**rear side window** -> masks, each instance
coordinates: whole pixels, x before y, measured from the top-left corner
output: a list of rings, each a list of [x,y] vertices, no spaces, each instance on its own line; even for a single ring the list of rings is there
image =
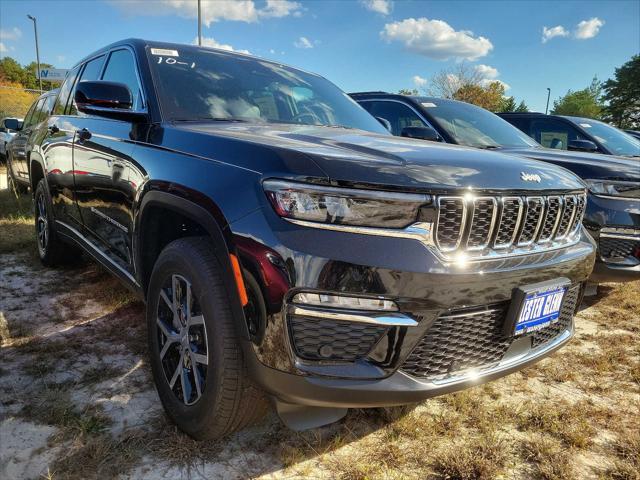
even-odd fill
[[[132,94],[134,110],[139,110],[143,108],[142,101],[142,97],[136,73],[135,59],[129,50],[123,49],[112,52],[109,57],[102,79],[106,81],[118,82],[127,85]]]
[[[65,115],[66,107],[68,103],[71,92],[79,71],[80,67],[77,67],[71,71],[64,82],[60,90],[54,109],[53,113],[56,115]]]
[[[44,100],[45,99],[40,99],[33,104],[26,116],[23,123],[23,128],[27,128],[36,123],[37,119],[37,115],[38,109]]]
[[[382,101],[372,101],[365,107],[373,116],[383,118],[390,122],[393,135],[399,136],[405,127],[422,127],[426,126],[425,122],[421,120],[419,116],[410,108],[398,102]]]
[[[531,123],[530,135],[544,147],[567,150],[569,141],[574,140],[588,140],[586,137],[579,133],[579,131],[570,125],[562,121],[551,118],[545,119],[534,119]]]

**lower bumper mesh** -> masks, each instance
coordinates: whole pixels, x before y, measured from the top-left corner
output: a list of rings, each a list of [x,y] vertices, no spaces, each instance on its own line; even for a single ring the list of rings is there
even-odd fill
[[[605,260],[621,260],[630,257],[635,257],[640,259],[640,237],[636,240],[615,238],[611,237],[601,237],[599,241],[599,248],[601,257]]]
[[[516,337],[503,335],[503,327],[508,308],[508,302],[494,307],[471,310],[454,311],[439,316],[402,365],[401,370],[413,376],[438,380],[446,378],[468,369],[484,370],[496,366],[502,359]],[[552,340],[571,327],[571,323],[580,295],[580,284],[570,287],[565,296],[558,321],[546,328],[530,334],[533,348],[539,347]]]

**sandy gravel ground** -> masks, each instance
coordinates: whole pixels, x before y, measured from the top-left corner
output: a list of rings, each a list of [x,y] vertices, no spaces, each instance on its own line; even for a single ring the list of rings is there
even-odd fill
[[[525,479],[640,478],[640,283],[604,287],[577,317],[577,335],[569,346],[552,357],[507,378],[457,394],[437,398],[410,408],[352,411],[341,423],[304,433],[289,432],[271,413],[261,423],[220,442],[194,442],[176,430],[163,415],[147,364],[143,305],[97,266],[87,261],[69,269],[49,270],[40,266],[32,247],[20,253],[0,252],[0,479],[69,478],[171,479],[182,478],[333,478],[356,479],[379,478],[510,478]]]

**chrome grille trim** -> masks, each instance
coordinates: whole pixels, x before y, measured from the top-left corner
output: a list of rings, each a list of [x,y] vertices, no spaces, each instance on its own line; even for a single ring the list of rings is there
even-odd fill
[[[436,204],[438,209],[437,216],[435,240],[438,247],[441,252],[449,252],[457,250],[462,242],[462,238],[465,232],[467,217],[467,203],[463,197],[444,196],[438,198]],[[457,215],[458,205],[461,210],[461,220],[459,224],[449,232],[449,227],[450,221],[446,215]],[[452,246],[449,239],[454,236],[457,236]]]
[[[586,202],[585,193],[564,195],[480,196],[443,196],[436,199],[436,222],[433,235],[435,246],[444,257],[456,260],[463,258],[471,259],[509,255],[513,253],[522,254],[538,252],[560,247],[578,240],[580,223],[584,214]],[[458,221],[460,225],[453,225],[453,221]]]
[[[515,241],[524,210],[524,205],[521,197],[515,197],[501,197],[500,202],[500,223],[499,223],[493,248],[498,249],[508,248],[512,246]],[[508,206],[515,203],[518,205],[518,209],[515,223],[513,224],[513,228],[510,226],[511,220],[505,217],[505,211],[508,216],[509,211],[507,210]],[[499,242],[499,238],[502,235],[506,235],[510,240],[506,242]],[[510,230],[512,234],[508,234]]]
[[[495,226],[497,215],[497,201],[495,197],[478,197],[473,200],[470,227],[466,241],[467,249],[471,251],[478,250],[482,250],[487,247],[492,237]],[[486,205],[487,203],[491,203],[491,219],[489,222],[488,229],[486,235],[482,232],[485,228],[484,224],[480,224],[480,217],[482,210],[482,205]],[[479,241],[482,237],[485,240]]]

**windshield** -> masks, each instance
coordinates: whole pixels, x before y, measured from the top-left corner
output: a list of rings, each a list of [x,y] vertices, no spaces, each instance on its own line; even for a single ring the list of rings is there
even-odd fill
[[[389,134],[380,123],[337,87],[322,77],[261,59],[224,52],[186,46],[177,50],[169,49],[148,48],[147,53],[158,90],[163,116],[170,120],[221,120],[330,126],[361,129],[384,134]]]
[[[527,135],[498,116],[484,109],[467,103],[434,99],[420,99],[421,104],[430,115],[434,117],[440,126],[459,144],[479,148],[504,147],[535,147],[540,146]]]
[[[620,130],[605,123],[587,118],[569,117],[564,117],[581,127],[590,135],[616,155],[629,156],[640,156],[640,141],[636,140],[630,135]]]

